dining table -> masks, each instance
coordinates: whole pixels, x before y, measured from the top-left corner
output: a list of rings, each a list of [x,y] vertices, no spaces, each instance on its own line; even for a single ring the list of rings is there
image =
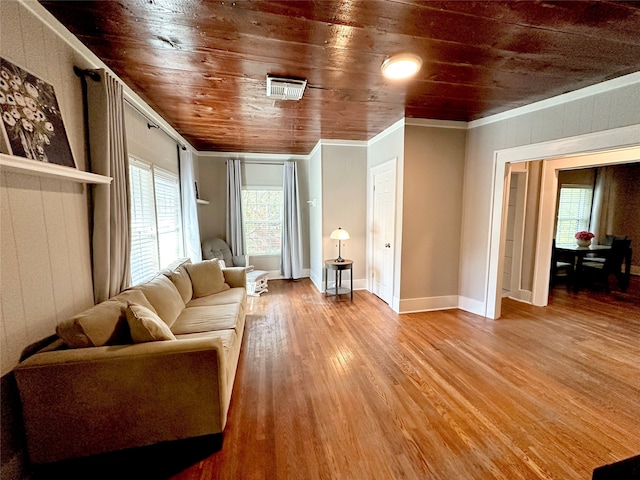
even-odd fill
[[[612,247],[607,245],[592,244],[592,245],[585,247],[579,246],[575,243],[569,244],[556,243],[556,256],[566,259],[572,256],[574,269],[573,282],[573,290],[577,292],[581,283],[581,278],[583,271],[582,264],[584,259],[590,254],[595,254],[594,256],[607,259],[606,258]]]

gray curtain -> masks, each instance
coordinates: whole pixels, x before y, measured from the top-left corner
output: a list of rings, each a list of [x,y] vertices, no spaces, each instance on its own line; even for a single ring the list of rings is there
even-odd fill
[[[122,84],[103,70],[99,69],[100,81],[87,81],[88,121],[91,171],[101,175],[112,177],[112,182],[108,185],[93,185],[92,190],[92,256],[94,295],[95,302],[100,302],[113,296],[130,286],[130,239],[128,159],[124,111],[124,100]]]
[[[200,245],[200,236],[197,212],[197,208],[193,162],[191,150],[187,149],[185,150],[179,149],[180,167],[180,175],[182,202],[182,214],[185,249],[186,256],[190,258],[193,263],[202,260],[202,251]]]
[[[616,234],[612,230],[615,210],[617,191],[614,175],[614,170],[610,167],[599,167],[596,172],[596,181],[594,191],[592,210],[591,230],[596,237],[595,243],[603,243],[607,234]]]
[[[283,185],[283,210],[281,272],[282,276],[287,279],[298,279],[302,277],[302,233],[300,203],[298,183],[297,165],[296,162],[285,162],[284,166]]]
[[[242,190],[241,160],[227,160],[227,201],[226,224],[226,241],[230,248],[233,255],[245,255],[243,220],[242,213],[242,202],[241,198]]]

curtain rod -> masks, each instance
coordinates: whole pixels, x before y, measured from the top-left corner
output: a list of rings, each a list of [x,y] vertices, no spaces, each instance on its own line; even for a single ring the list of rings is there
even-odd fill
[[[278,165],[282,166],[286,162],[272,162],[274,161],[269,162],[265,162],[257,160],[241,160],[243,163],[250,164],[272,165]]]
[[[125,98],[125,102],[131,107],[147,121],[147,128],[150,129],[154,128],[159,130],[170,138],[177,143],[179,147],[183,150],[187,150],[186,146],[182,142],[153,121],[133,103],[129,100]]]
[[[161,131],[170,138],[175,141],[182,150],[187,150],[186,146],[181,141],[165,130],[152,120],[131,101],[124,97],[124,101],[130,106],[147,121],[147,129],[155,128]],[[76,66],[73,67],[74,72],[78,77],[83,78],[87,77],[96,82],[101,80],[98,69],[82,69]]]

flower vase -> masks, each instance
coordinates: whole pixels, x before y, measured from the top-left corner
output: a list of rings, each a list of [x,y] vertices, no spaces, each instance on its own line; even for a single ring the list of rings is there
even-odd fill
[[[582,239],[576,239],[576,242],[579,247],[589,247],[591,244],[591,240],[589,239],[584,240]]]

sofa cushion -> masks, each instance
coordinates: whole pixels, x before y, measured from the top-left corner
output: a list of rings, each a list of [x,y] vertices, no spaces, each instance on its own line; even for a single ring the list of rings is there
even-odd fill
[[[143,292],[136,290],[126,290],[110,299],[117,301],[122,304],[123,308],[123,313],[129,303],[135,303],[145,307],[151,310],[155,313],[157,313],[154,307],[146,297]]]
[[[193,289],[190,277],[186,269],[185,264],[181,264],[176,270],[165,273],[165,274],[171,281],[177,289],[181,296],[184,303],[188,303],[193,297]]]
[[[126,317],[134,343],[141,343],[153,341],[168,340],[175,340],[175,337],[166,323],[151,310],[143,306],[133,303],[129,303],[126,310]]]
[[[235,303],[246,304],[246,290],[243,288],[230,288],[230,289],[216,294],[192,299],[191,301],[187,303],[187,307],[219,305]]]
[[[193,297],[197,298],[221,292],[230,288],[225,282],[224,276],[217,260],[207,260],[205,261],[186,265],[186,269],[191,279],[193,290]]]
[[[201,307],[195,307],[185,308],[171,329],[175,335],[179,335],[212,331],[227,329],[234,329],[242,310],[240,304],[227,304],[225,305],[220,305]]]
[[[109,345],[128,344],[132,342],[125,314],[125,310],[129,301],[146,307],[153,311],[153,308],[141,291],[126,291],[114,297],[84,311],[59,324],[56,329],[58,335],[70,348],[79,348]]]
[[[80,348],[123,343],[132,343],[123,313],[123,307],[118,301],[108,300],[82,312],[59,324],[56,329],[57,333],[70,348]]]
[[[171,326],[185,306],[181,296],[178,290],[171,281],[164,275],[158,275],[150,281],[132,288],[132,290],[138,290],[142,292],[151,304],[158,315],[167,325]]]

